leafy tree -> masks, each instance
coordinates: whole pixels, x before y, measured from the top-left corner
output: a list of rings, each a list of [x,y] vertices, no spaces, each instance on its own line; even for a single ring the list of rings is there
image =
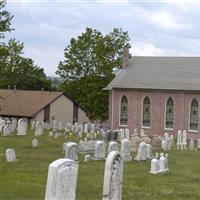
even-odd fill
[[[88,110],[90,119],[96,119],[103,120],[107,119],[108,107],[108,93],[102,89],[113,79],[115,74],[115,70],[120,69],[122,65],[122,57],[124,48],[130,48],[129,38],[128,33],[120,29],[115,28],[110,34],[104,35],[100,32],[94,29],[86,28],[85,32],[76,38],[72,38],[69,45],[65,48],[64,53],[64,61],[60,62],[58,68],[57,73],[66,80],[61,86],[64,91],[69,95],[75,98],[82,106]]]
[[[5,51],[6,53],[1,57],[0,62],[0,88],[7,88],[9,84],[12,87],[16,86],[18,90],[19,89],[40,89],[42,88],[47,89],[51,89],[51,81],[47,79],[45,74],[43,68],[40,68],[34,64],[33,60],[29,58],[22,57],[23,53],[23,47],[24,49],[23,43],[19,43],[21,42],[14,40],[16,39],[10,39],[7,46],[5,46]]]
[[[33,59],[23,57],[23,51],[24,45],[15,39],[11,39],[7,44],[2,41],[0,43],[0,88],[8,88],[9,84],[11,88],[15,86],[19,89],[40,89],[42,88],[47,89],[51,89],[51,81],[47,79],[43,69],[35,65]],[[6,2],[4,1],[0,1],[0,38],[1,40],[5,38],[5,33],[14,30],[10,27],[11,25],[11,21],[13,17],[10,13],[5,10],[4,9]]]
[[[11,26],[11,21],[13,17],[13,15],[12,15],[8,12],[5,10],[4,9],[6,2],[3,0],[1,0],[0,3],[0,39],[4,38],[5,37],[4,33],[7,32],[11,31],[12,30],[10,26]]]

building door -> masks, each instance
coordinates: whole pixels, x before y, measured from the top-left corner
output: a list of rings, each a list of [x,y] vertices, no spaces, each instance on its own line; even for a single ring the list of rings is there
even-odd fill
[[[45,122],[49,123],[50,119],[50,105],[47,105],[44,109],[44,122]]]

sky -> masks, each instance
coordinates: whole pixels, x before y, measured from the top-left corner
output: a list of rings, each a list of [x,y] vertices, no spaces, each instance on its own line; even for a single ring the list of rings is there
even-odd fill
[[[130,51],[133,56],[200,56],[200,0],[138,0],[48,0],[7,0],[7,4],[5,9],[15,16],[12,21],[12,27],[16,30],[6,34],[6,39],[15,38],[24,44],[24,55],[33,59],[37,65],[44,68],[47,76],[54,76],[58,66],[59,62],[64,60],[64,50],[69,43],[71,38],[76,37],[85,31],[85,27],[96,29],[104,34],[108,34],[115,28],[121,28],[125,31],[128,31],[132,46]]]

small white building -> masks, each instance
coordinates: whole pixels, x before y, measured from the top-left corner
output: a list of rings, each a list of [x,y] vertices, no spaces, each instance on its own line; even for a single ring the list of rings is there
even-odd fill
[[[55,119],[58,122],[62,122],[63,126],[68,122],[72,123],[76,122],[83,123],[89,121],[86,110],[85,110],[73,100],[62,92],[56,91],[41,91],[19,90],[0,90],[1,101],[0,104],[0,116],[5,117],[13,117],[20,118],[24,117],[30,119],[28,120],[42,121],[50,123]]]

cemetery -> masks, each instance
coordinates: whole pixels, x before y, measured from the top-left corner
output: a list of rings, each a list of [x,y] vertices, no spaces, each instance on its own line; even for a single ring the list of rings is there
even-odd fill
[[[1,161],[0,174],[1,174],[0,189],[1,199],[12,200],[26,200],[30,199],[35,200],[59,200],[63,199],[74,200],[84,200],[88,199],[97,200],[139,200],[155,200],[160,199],[165,200],[172,199],[183,200],[190,199],[195,200],[200,199],[200,170],[199,166],[200,148],[200,141],[187,138],[187,131],[184,130],[177,133],[177,139],[167,133],[163,133],[155,139],[148,137],[143,129],[135,129],[132,134],[128,129],[112,130],[102,130],[99,126],[92,123],[80,124],[76,123],[74,124],[66,123],[65,129],[59,130],[58,126],[54,123],[52,127],[42,122],[33,122],[29,125],[26,119],[22,118],[18,120],[13,118],[11,122],[2,118],[0,121],[0,157]]]

